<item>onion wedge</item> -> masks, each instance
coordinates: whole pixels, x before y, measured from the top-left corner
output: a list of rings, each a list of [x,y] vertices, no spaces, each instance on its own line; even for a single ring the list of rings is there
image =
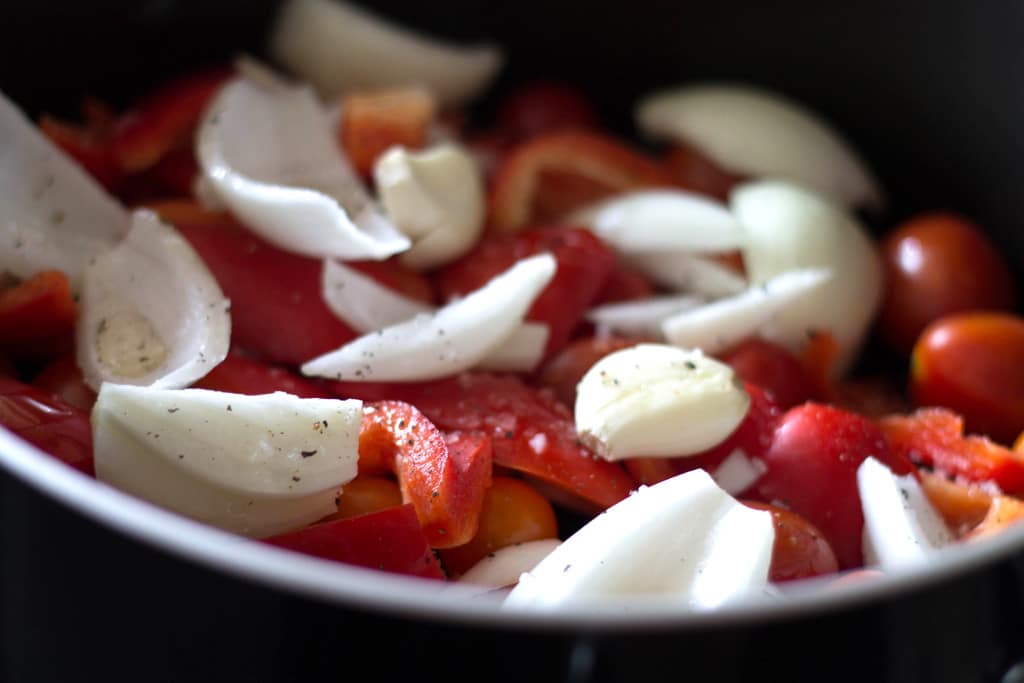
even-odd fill
[[[560,545],[560,539],[544,539],[518,543],[500,548],[486,556],[457,579],[461,583],[495,589],[508,587],[516,584],[522,574],[531,570],[545,557]]]
[[[595,324],[599,332],[611,332],[624,335],[656,339],[663,338],[662,322],[673,315],[695,308],[706,302],[702,298],[690,295],[671,295],[650,298],[643,300],[607,304],[590,309],[586,315],[587,320]]]
[[[713,299],[736,294],[746,289],[747,281],[741,274],[713,260],[682,251],[672,252],[638,254],[627,256],[623,260],[626,264],[642,273],[658,284],[677,292]]]
[[[0,270],[23,280],[46,268],[60,270],[68,276],[73,291],[78,292],[81,285],[81,273],[86,262],[115,245],[128,232],[129,213],[73,160],[51,142],[7,98],[0,94]]]
[[[701,84],[654,93],[639,103],[635,115],[639,129],[651,136],[674,139],[694,147],[727,171],[754,178],[767,177],[785,178],[807,186],[843,205],[881,209],[884,203],[881,189],[865,163],[835,129],[810,110],[776,93],[748,86],[724,84]]]
[[[473,367],[504,342],[522,325],[524,317],[536,297],[554,276],[557,264],[551,254],[541,254],[521,260],[477,290],[437,310],[362,336],[334,351],[307,362],[302,367],[303,374],[354,381],[420,381],[449,376]]]
[[[228,83],[210,106],[197,133],[196,151],[207,190],[216,194],[218,199],[249,228],[283,250],[315,258],[366,259],[381,260],[407,249],[411,243],[384,216],[355,173],[332,136],[329,118],[307,87],[264,87],[243,78]]]
[[[313,85],[327,98],[355,89],[410,85],[422,85],[430,89],[446,107],[465,105],[486,89],[503,64],[502,52],[494,45],[464,47],[452,45],[392,23],[342,0],[289,0],[283,7],[272,28],[270,52],[276,60]]]
[[[103,382],[111,382],[165,388],[185,387],[202,377],[226,357],[230,339],[229,304],[212,275],[188,243],[150,211],[140,210],[132,213],[132,227],[125,239],[113,249],[93,258],[85,268],[76,335],[78,364],[88,385],[98,391]]]

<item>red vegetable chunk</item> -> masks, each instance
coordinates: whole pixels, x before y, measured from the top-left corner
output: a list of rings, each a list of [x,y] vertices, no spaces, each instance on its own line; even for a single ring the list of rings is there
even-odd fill
[[[37,388],[6,377],[0,377],[0,425],[51,455],[86,474],[93,475],[92,434],[88,414]]]
[[[76,307],[66,275],[58,271],[42,271],[31,278],[0,292],[0,352],[15,359],[48,360],[67,352],[73,347],[73,335],[75,323]]]

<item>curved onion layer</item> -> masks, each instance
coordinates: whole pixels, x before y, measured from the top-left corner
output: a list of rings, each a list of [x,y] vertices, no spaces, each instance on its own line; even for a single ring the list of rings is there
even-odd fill
[[[477,97],[487,88],[502,66],[504,56],[496,46],[488,45],[465,47],[452,45],[389,22],[342,0],[289,0],[277,18],[272,30],[270,51],[275,59],[315,86],[323,95],[330,97],[353,89],[408,85],[427,86],[445,106],[459,106]]]
[[[188,243],[172,228],[162,223],[154,213],[140,209],[132,214],[132,227],[125,239],[113,249],[94,258],[85,268],[76,335],[77,361],[86,382],[97,391],[103,382],[151,386],[157,388],[181,388],[198,380],[224,359],[228,351],[230,338],[229,304],[212,275]]]
[[[493,349],[476,365],[476,369],[500,372],[531,372],[537,368],[543,358],[550,332],[549,326],[543,323],[523,322],[503,342]]]
[[[855,358],[874,317],[882,296],[882,269],[874,243],[860,223],[840,207],[798,186],[784,182],[764,181],[741,186],[734,191],[731,202],[734,211],[747,233],[747,245],[744,250],[744,262],[752,284],[763,283],[780,274],[794,269],[827,268],[833,276],[830,282],[796,304],[781,312],[775,321],[774,340],[797,352],[805,342],[808,329],[831,331],[839,346],[840,354],[835,367],[837,374],[845,371]]]
[[[623,259],[626,264],[645,275],[659,285],[673,291],[695,295],[710,299],[733,295],[746,289],[747,281],[741,274],[713,260],[680,251],[631,255]]]
[[[767,470],[767,466],[762,460],[750,458],[742,449],[736,448],[710,474],[718,486],[731,495],[736,496],[745,492],[758,481]]]
[[[483,558],[457,580],[461,583],[495,589],[508,587],[516,584],[523,573],[531,570],[556,548],[560,545],[560,539],[554,538],[518,543],[498,549]]]
[[[822,268],[786,272],[761,285],[753,287],[738,295],[716,301],[667,318],[662,325],[663,334],[669,343],[685,348],[699,348],[708,354],[716,354],[729,348],[743,340],[755,335],[774,340],[779,339],[779,322],[785,313],[799,306],[808,299],[819,295],[831,278],[831,272]],[[809,329],[814,327],[803,327],[804,333]]]
[[[635,336],[656,339],[663,338],[662,322],[673,315],[695,308],[705,303],[704,299],[690,295],[671,295],[650,298],[638,301],[631,301],[601,305],[590,309],[586,315],[587,320],[595,324],[600,332],[610,332],[628,336]]]
[[[694,470],[638,491],[594,518],[554,550],[531,571],[523,575],[502,604],[505,609],[555,610],[564,605],[598,600],[620,604],[627,610],[638,596],[649,596],[696,610],[706,610],[765,591],[775,535],[771,514],[744,506],[720,489],[703,470]]]
[[[737,249],[743,245],[743,230],[727,207],[706,196],[680,190],[649,190],[623,194],[587,207],[573,214],[569,222],[586,226],[622,254],[655,253],[667,251],[702,252],[723,252]]]
[[[884,203],[881,189],[867,166],[842,136],[816,114],[779,94],[748,86],[723,84],[704,84],[683,87],[653,94],[642,100],[636,110],[637,125],[649,135],[679,140],[701,151],[725,170],[745,176],[785,178],[803,184],[844,205],[881,208]]]
[[[314,258],[383,259],[407,249],[411,244],[382,214],[343,155],[331,133],[329,119],[308,87],[264,87],[244,79],[236,79],[224,87],[207,111],[197,134],[196,150],[207,188],[249,228],[279,248]]]
[[[19,278],[27,278],[42,270],[57,269],[67,274],[74,292],[80,289],[82,268],[86,262],[116,244],[128,231],[129,217],[125,209],[89,176],[78,164],[52,143],[7,98],[0,94],[0,270]]]
[[[421,381],[448,376],[473,367],[506,340],[523,323],[523,319],[536,297],[550,281],[556,271],[556,262],[550,254],[541,254],[521,260],[477,290],[439,309],[434,314],[422,314],[410,320],[364,335],[334,351],[307,362],[302,368],[303,374],[354,381]]]
[[[340,487],[356,476],[362,403],[356,400],[304,399],[281,392],[252,396],[194,389],[164,390],[107,383],[101,388],[92,414],[97,478],[149,501],[210,524],[248,536],[263,537],[308,525],[335,511]]]

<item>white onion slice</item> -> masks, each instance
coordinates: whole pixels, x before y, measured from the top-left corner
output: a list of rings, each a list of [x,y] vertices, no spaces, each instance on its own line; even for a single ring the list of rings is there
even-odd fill
[[[198,130],[196,150],[206,184],[247,227],[284,250],[316,258],[367,259],[381,260],[407,249],[411,243],[387,221],[343,155],[331,131],[329,119],[309,88],[276,86],[268,89],[241,78],[226,85],[210,106]]]
[[[635,493],[600,514],[556,548],[531,571],[523,575],[502,604],[505,609],[555,610],[564,605],[599,600],[627,607],[643,596],[697,610],[711,609],[733,601],[761,594],[766,584],[775,534],[770,513],[745,507],[720,489],[704,470],[694,470],[649,487],[643,485]]]
[[[435,310],[430,305],[398,293],[382,285],[372,278],[344,264],[328,259],[323,262],[322,277],[322,291],[324,300],[330,310],[339,318],[359,333],[367,333]]]
[[[884,203],[881,189],[867,166],[846,140],[817,114],[778,93],[743,85],[700,84],[655,93],[642,100],[636,110],[637,125],[647,134],[681,141],[694,147],[727,171],[751,177],[779,177],[801,183],[846,206],[862,206],[880,209]]]
[[[659,340],[663,338],[662,323],[665,319],[683,311],[690,310],[705,303],[704,299],[690,295],[666,295],[641,300],[607,304],[591,308],[586,315],[587,320],[595,324],[600,332],[606,331],[629,336],[636,336]]]
[[[831,272],[825,269],[793,270],[780,275],[762,285],[755,286],[738,295],[713,302],[668,318],[662,323],[662,331],[669,343],[685,348],[699,348],[711,355],[721,352],[746,339],[756,335],[774,338],[778,318],[788,309],[796,306],[821,290],[831,280]]]
[[[732,193],[731,206],[748,234],[744,260],[751,283],[763,283],[780,274],[795,269],[828,268],[834,277],[827,284],[779,314],[771,339],[798,353],[805,343],[808,330],[830,331],[838,344],[840,353],[834,369],[837,374],[845,371],[854,360],[880,303],[882,292],[882,269],[875,245],[861,224],[840,207],[798,186],[783,182],[763,181],[740,186]]]
[[[109,251],[93,258],[85,268],[76,335],[76,358],[87,384],[98,391],[104,381],[162,388],[179,388],[189,385],[206,374],[227,355],[230,337],[229,304],[209,270],[185,240],[150,211],[138,210],[133,213],[131,230],[121,243]]]
[[[503,64],[502,52],[494,45],[455,46],[392,23],[342,0],[289,0],[277,18],[272,30],[270,51],[274,58],[329,97],[351,90],[408,85],[428,86],[445,106],[461,106],[480,95],[489,85]]]
[[[586,226],[619,252],[623,254],[672,252],[719,252],[735,250],[742,246],[744,237],[742,229],[728,208],[717,201],[703,195],[679,190],[646,190],[619,195],[584,208],[571,215],[569,222]]]
[[[476,365],[476,369],[500,372],[531,372],[537,368],[543,358],[550,331],[547,324],[532,322],[522,322],[503,342],[493,349]]]
[[[129,220],[128,212],[75,162],[56,146],[0,92],[0,274],[5,272],[23,280],[45,269],[58,269],[67,275],[75,293],[80,289],[82,268],[87,261],[116,244],[128,232]]]
[[[632,255],[623,259],[626,264],[643,274],[659,285],[677,292],[683,292],[711,299],[732,295],[743,291],[747,286],[747,280],[734,270],[712,260],[681,251]]]
[[[542,539],[526,542],[518,543],[498,549],[482,559],[456,580],[461,583],[496,589],[515,585],[523,573],[531,570],[556,548],[560,545],[560,539]]]
[[[879,565],[883,570],[898,569],[927,560],[929,555],[952,541],[952,535],[940,515],[930,502],[913,474],[898,476],[874,457],[867,457],[857,470],[858,489],[864,516],[863,548],[866,565]]]
[[[741,449],[737,448],[728,455],[711,474],[716,484],[729,494],[735,496],[742,494],[758,481],[767,470],[767,466],[761,459],[752,459]]]
[[[263,537],[304,526],[334,512],[340,487],[357,475],[360,400],[303,399],[284,393],[250,396],[194,389],[164,390],[106,383],[102,387],[92,414],[97,478],[151,502],[221,528],[254,537]]]
[[[477,290],[439,309],[433,314],[422,314],[412,319],[362,336],[340,348],[307,362],[302,368],[303,374],[356,381],[420,381],[448,376],[473,367],[507,339],[521,324],[533,301],[555,274],[556,262],[550,254],[541,254],[521,260]]]

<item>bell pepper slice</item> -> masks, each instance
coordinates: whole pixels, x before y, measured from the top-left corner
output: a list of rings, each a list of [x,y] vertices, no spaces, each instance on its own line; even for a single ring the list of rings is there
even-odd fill
[[[15,359],[47,360],[70,350],[73,345],[76,307],[66,274],[58,271],[42,271],[21,283],[0,292],[0,351]]]
[[[377,91],[352,93],[342,100],[342,115],[338,133],[339,140],[354,168],[365,177],[371,177],[375,160],[389,148],[395,145],[417,150],[426,144],[430,126],[436,114],[437,101],[426,89],[414,87],[404,87]]]
[[[123,182],[125,175],[114,156],[109,140],[103,137],[93,130],[63,121],[45,114],[39,121],[39,128],[50,140],[76,161],[99,183],[109,191],[115,192]]]
[[[0,377],[0,425],[51,455],[91,477],[94,473],[92,449],[92,432],[88,414],[66,403],[60,399],[42,390],[7,377]]]

